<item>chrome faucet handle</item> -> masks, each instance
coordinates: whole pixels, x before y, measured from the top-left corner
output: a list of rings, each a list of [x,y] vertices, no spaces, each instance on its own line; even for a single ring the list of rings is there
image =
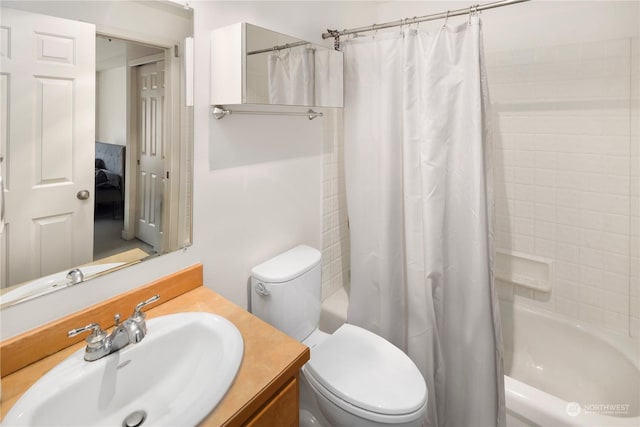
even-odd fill
[[[129,325],[130,333],[130,337],[134,342],[138,342],[143,339],[147,332],[147,329],[145,319],[145,313],[142,312],[142,309],[148,305],[154,303],[160,299],[159,294],[157,294],[144,301],[137,304],[132,315],[126,320]]]
[[[159,300],[159,294],[156,294],[148,299],[137,304],[134,310],[132,317],[134,317],[138,316],[142,314],[141,310],[148,305],[153,303]]]
[[[67,334],[69,338],[73,337],[83,332],[87,331],[91,331],[91,333],[86,339],[87,347],[92,349],[101,347],[105,341],[108,336],[106,332],[96,323],[92,323],[83,327],[70,330]]]
[[[100,331],[102,331],[98,323],[92,323],[83,327],[74,329],[68,331],[68,337],[70,338],[75,336],[83,332],[91,330],[93,335],[94,334],[99,334]]]

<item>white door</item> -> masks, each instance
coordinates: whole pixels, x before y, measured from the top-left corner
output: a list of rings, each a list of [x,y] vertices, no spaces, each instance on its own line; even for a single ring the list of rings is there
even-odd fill
[[[138,157],[139,161],[137,187],[136,220],[136,237],[154,247],[157,252],[161,252],[161,246],[163,234],[162,225],[162,217],[165,186],[165,172],[164,159],[165,155],[164,118],[165,83],[164,60],[138,67],[139,112],[138,125],[139,129],[138,136]]]
[[[5,180],[5,212],[6,226],[3,237],[6,270],[2,273],[5,287],[91,261],[93,256],[93,165],[95,129],[95,25],[10,9],[1,8],[1,77],[3,122],[5,117],[7,125],[0,130],[4,162],[2,170]],[[90,191],[89,199],[81,200],[76,196],[82,190]]]

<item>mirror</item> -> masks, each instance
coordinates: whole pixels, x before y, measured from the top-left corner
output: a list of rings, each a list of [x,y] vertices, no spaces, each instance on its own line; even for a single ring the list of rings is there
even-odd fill
[[[0,307],[5,307],[85,281],[191,244],[191,201],[193,129],[192,106],[187,106],[187,70],[190,64],[183,55],[193,33],[193,10],[167,2],[22,2],[2,1],[0,45],[2,57],[0,80],[1,107],[0,146]]]
[[[278,105],[318,107],[343,107],[343,57],[341,52],[287,35],[246,23],[239,23],[213,31],[211,44],[212,64],[216,64],[212,71],[211,105],[242,104]]]

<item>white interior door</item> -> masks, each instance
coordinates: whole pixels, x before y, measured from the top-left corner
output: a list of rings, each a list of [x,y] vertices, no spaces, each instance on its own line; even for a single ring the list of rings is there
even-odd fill
[[[3,237],[6,269],[4,286],[8,286],[91,261],[93,256],[93,206],[95,131],[95,25],[5,8],[1,10],[1,78],[3,120],[7,125],[0,130],[4,160],[2,171],[5,179],[6,225]],[[76,196],[82,189],[90,192],[89,198],[82,200]]]
[[[137,187],[136,220],[136,237],[153,246],[157,252],[161,252],[162,236],[163,238],[162,220],[165,186],[165,167],[164,163],[165,153],[164,118],[165,82],[164,60],[138,67],[139,115],[138,121],[139,131],[138,135],[139,161]]]

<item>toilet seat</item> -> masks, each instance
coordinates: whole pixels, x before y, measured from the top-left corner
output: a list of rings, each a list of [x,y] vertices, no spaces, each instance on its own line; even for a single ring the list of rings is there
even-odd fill
[[[426,386],[421,374],[413,362],[399,349],[381,337],[357,326],[345,324],[312,350],[311,360],[303,367],[303,372],[311,385],[326,398],[344,410],[374,421],[389,422],[400,422],[411,420],[421,413],[426,404],[427,396]]]

